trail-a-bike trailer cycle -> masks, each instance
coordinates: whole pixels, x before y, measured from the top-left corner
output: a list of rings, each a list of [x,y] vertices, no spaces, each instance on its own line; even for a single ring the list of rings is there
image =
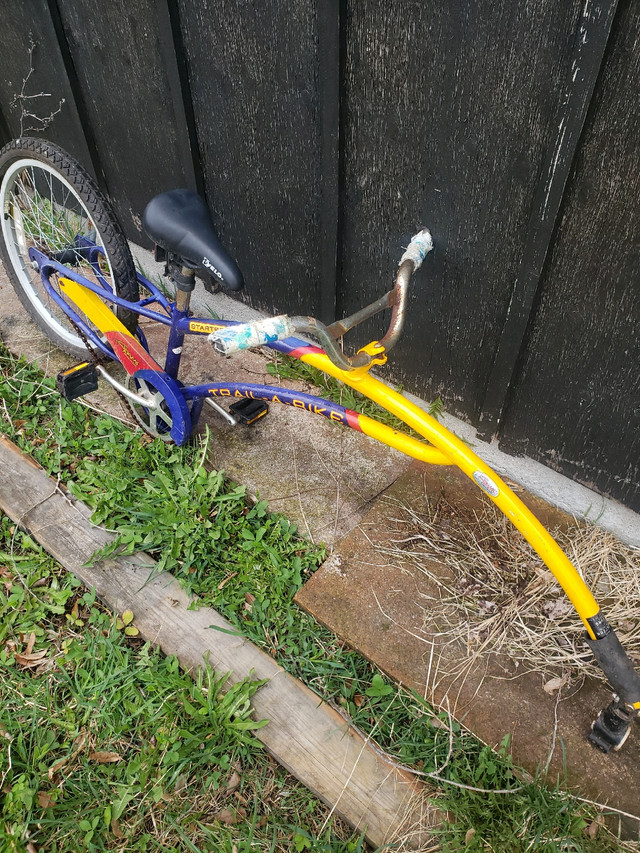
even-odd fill
[[[349,317],[326,326],[315,318],[280,316],[246,324],[192,316],[189,309],[196,273],[205,275],[225,291],[239,291],[243,285],[243,276],[216,236],[206,204],[193,190],[179,189],[159,194],[148,203],[143,216],[144,227],[177,290],[174,302],[135,269],[125,236],[105,199],[83,168],[61,149],[43,140],[22,137],[0,150],[1,255],[12,283],[27,313],[58,347],[84,360],[58,375],[58,389],[70,400],[96,389],[101,376],[125,398],[138,422],[151,434],[182,445],[189,439],[206,402],[229,422],[252,424],[267,412],[267,403],[277,402],[308,411],[362,432],[425,463],[456,466],[491,499],[523,535],[557,579],[586,627],[586,641],[614,690],[613,700],[596,718],[588,737],[604,753],[621,748],[640,709],[640,678],[585,582],[550,534],[504,482],[471,449],[426,412],[369,374],[372,367],[384,365],[403,328],[409,280],[433,246],[427,229],[415,234],[400,261],[393,288],[378,300]],[[184,339],[187,335],[207,335],[215,350],[225,356],[246,348],[265,346],[298,359],[345,383],[388,410],[425,439],[419,440],[329,400],[285,388],[241,382],[211,382],[187,387],[178,378]],[[338,342],[351,328],[384,309],[392,311],[387,333],[349,357]],[[150,354],[138,317],[147,318],[170,327],[164,367]],[[127,374],[126,385],[117,381],[103,365],[111,359],[121,363]],[[322,349],[294,336],[297,332],[320,342]],[[229,410],[220,404],[227,397]]]

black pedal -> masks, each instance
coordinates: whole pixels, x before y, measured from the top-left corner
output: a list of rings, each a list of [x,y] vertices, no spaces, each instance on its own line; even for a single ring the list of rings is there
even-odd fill
[[[615,752],[620,749],[629,735],[633,721],[638,715],[637,710],[631,705],[626,705],[616,695],[610,705],[601,712],[593,724],[589,739],[591,743],[603,752],[608,753],[612,748]]]
[[[98,389],[98,373],[95,364],[88,362],[83,362],[58,373],[56,380],[56,390],[69,401],[70,401],[94,391]]]
[[[230,410],[239,422],[245,425],[249,425],[253,424],[268,413],[268,406],[264,401],[248,398],[241,398],[235,402],[230,406]]]

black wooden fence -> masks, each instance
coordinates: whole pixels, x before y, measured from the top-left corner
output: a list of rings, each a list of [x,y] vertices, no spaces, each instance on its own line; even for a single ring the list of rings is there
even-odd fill
[[[130,237],[141,243],[140,213],[151,195],[177,185],[191,185],[206,194],[222,239],[240,263],[247,281],[246,299],[261,308],[333,318],[379,296],[388,285],[402,247],[420,224],[431,227],[437,246],[413,289],[406,333],[392,360],[395,378],[424,397],[441,394],[448,409],[474,423],[484,439],[497,435],[504,450],[527,454],[640,511],[640,342],[639,338],[640,146],[640,6],[630,0],[432,0],[260,0],[0,0],[0,135],[8,139],[21,133],[21,104],[42,117],[61,109],[41,134],[63,146],[90,168],[108,193]],[[22,115],[22,131],[39,123]]]

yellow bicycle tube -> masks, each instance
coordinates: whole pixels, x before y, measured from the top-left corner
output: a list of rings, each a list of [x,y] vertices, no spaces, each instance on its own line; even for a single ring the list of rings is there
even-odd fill
[[[301,354],[300,360],[338,379],[380,405],[429,441],[449,463],[455,465],[482,489],[522,534],[552,572],[572,603],[583,622],[590,637],[596,639],[588,620],[598,614],[599,607],[592,594],[576,569],[549,533],[533,514],[505,483],[464,443],[426,412],[378,380],[368,374],[367,369],[344,371],[336,367],[325,354],[312,352]],[[394,430],[376,431],[370,427],[364,431],[386,444],[411,456],[429,462],[429,454],[417,455],[415,445],[425,446]],[[438,459],[438,464],[447,464]]]

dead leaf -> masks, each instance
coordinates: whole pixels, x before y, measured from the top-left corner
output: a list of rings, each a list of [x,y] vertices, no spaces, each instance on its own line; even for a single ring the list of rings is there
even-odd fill
[[[468,846],[472,840],[476,832],[477,831],[473,828],[469,828],[471,829],[468,829],[465,835],[465,846]]]
[[[104,751],[95,751],[90,753],[88,757],[90,761],[94,761],[101,764],[116,763],[122,760],[122,757],[118,754],[114,752]]]
[[[124,837],[124,834],[121,829],[119,820],[115,818],[111,820],[111,824],[110,826],[112,834],[117,838],[120,839]]]
[[[439,729],[448,730],[450,728],[448,724],[439,718],[432,715],[429,719],[429,723],[434,727]]]
[[[178,776],[174,784],[174,793],[178,794],[185,790],[188,785],[188,778],[187,774],[182,774]]]
[[[601,827],[605,825],[605,821],[603,816],[601,815],[592,822],[589,825],[586,830],[587,835],[592,839],[594,839],[599,831]]]
[[[235,813],[229,809],[225,808],[218,812],[214,819],[218,821],[230,826],[235,825],[237,821]]]
[[[55,805],[56,801],[51,795],[51,792],[39,791],[37,795],[37,801],[39,806],[44,809],[51,808]]]
[[[25,668],[33,668],[38,666],[38,665],[47,654],[47,649],[31,654],[27,654],[15,653],[15,659],[17,663]]]
[[[60,759],[51,766],[48,771],[48,776],[51,781],[56,773],[66,764],[76,758],[78,754],[84,750],[87,736],[85,732],[81,732],[75,739],[73,743],[73,750],[70,755]]]
[[[553,678],[546,682],[543,686],[544,691],[550,695],[553,695],[555,691],[559,690],[567,683],[569,679],[569,675],[567,674],[561,677],[557,677]]]
[[[55,762],[51,766],[48,770],[48,777],[50,781],[53,780],[54,777],[64,765],[75,756],[71,755],[60,759]]]
[[[220,582],[218,586],[218,590],[220,590],[234,577],[239,573],[237,572],[233,572],[229,574]]]
[[[240,774],[235,770],[228,779],[226,787],[228,791],[232,791],[236,789],[240,785],[241,779]]]
[[[35,645],[36,637],[34,632],[32,632],[29,637],[26,648],[24,654],[27,655],[31,655],[33,651]]]
[[[553,583],[554,578],[551,572],[545,565],[541,564],[535,564],[533,567],[535,574],[545,582],[549,584]]]
[[[573,606],[565,596],[554,601],[546,602],[541,608],[545,615],[550,620],[557,620],[568,614],[573,612]]]
[[[87,737],[86,732],[81,732],[75,739],[73,745],[74,750],[73,754],[74,758],[78,753],[83,751],[85,746]]]

